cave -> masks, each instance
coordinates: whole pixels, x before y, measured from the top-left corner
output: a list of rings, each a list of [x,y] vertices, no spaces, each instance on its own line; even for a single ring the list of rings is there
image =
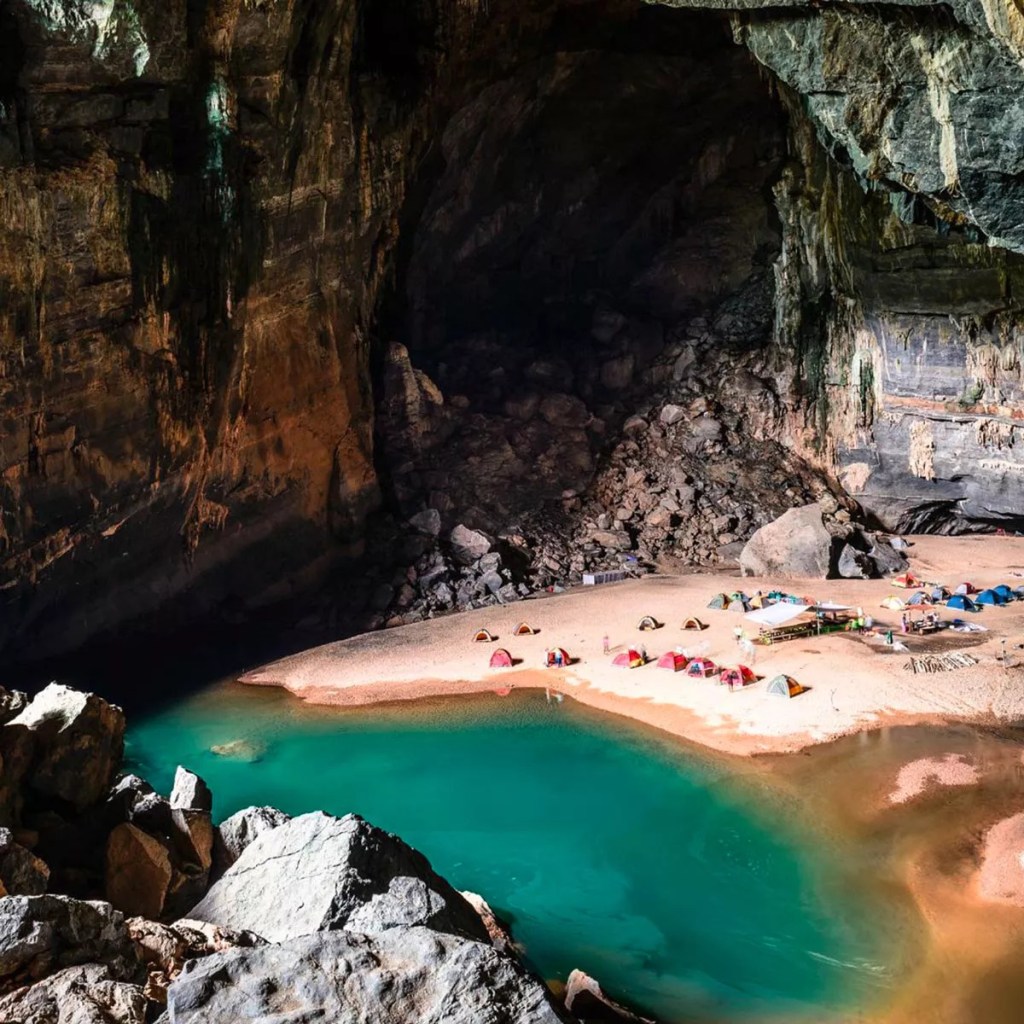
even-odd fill
[[[355,629],[460,605],[409,594],[404,579],[451,557],[450,530],[482,531],[502,547],[516,593],[574,584],[588,571],[727,565],[754,531],[789,508],[817,498],[876,529],[957,533],[1021,527],[1016,408],[1021,395],[1019,194],[1009,129],[990,102],[1013,76],[1010,39],[943,12],[775,10],[725,11],[627,1],[298,5],[288,15],[193,2],[185,10],[92,12],[73,0],[46,13],[20,0],[3,6],[0,157],[8,213],[0,234],[3,361],[20,372],[5,377],[0,520],[2,645],[16,659],[51,655],[117,630],[256,619],[286,602],[291,620]],[[882,76],[866,40],[889,62]]]

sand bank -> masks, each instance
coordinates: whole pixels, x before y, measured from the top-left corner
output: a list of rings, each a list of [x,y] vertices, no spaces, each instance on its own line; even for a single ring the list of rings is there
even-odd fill
[[[900,614],[880,607],[883,597],[908,594],[885,581],[740,579],[737,575],[708,574],[654,578],[574,590],[565,594],[450,616],[323,645],[260,668],[241,677],[247,683],[281,686],[308,701],[327,704],[356,704],[521,686],[546,686],[601,709],[621,713],[720,750],[746,754],[793,750],[883,724],[951,721],[1012,722],[1024,717],[1024,651],[1017,652],[1021,667],[1005,667],[999,658],[1004,644],[1011,654],[1024,639],[1024,601],[968,617],[989,631],[967,636],[946,631],[935,637],[902,637],[910,652],[897,654],[883,644],[847,633],[807,638],[758,649],[752,667],[762,681],[734,693],[710,680],[696,680],[649,665],[635,671],[613,667],[613,654],[642,643],[653,657],[677,646],[730,667],[741,661],[733,630],[740,625],[756,636],[756,627],[737,613],[706,608],[718,592],[780,590],[862,608],[881,624],[899,629]],[[953,587],[966,579],[982,588],[1002,582],[1018,585],[1024,572],[1024,538],[976,537],[912,537],[911,569],[919,577]],[[967,650],[980,661],[971,668],[917,676],[906,669],[912,654]],[[791,700],[766,693],[765,680],[785,672],[810,689]],[[564,647],[575,661],[566,669],[539,669],[546,647]],[[497,646],[507,648],[518,663],[513,669],[489,670],[489,656]],[[635,625],[647,613],[666,625],[653,632],[640,632]],[[701,633],[681,630],[681,623],[693,614],[708,625]],[[523,619],[539,630],[535,636],[513,636],[514,627]],[[475,643],[471,637],[481,627],[497,635],[495,644]],[[613,648],[610,655],[601,650],[606,634]],[[941,608],[945,619],[965,614]]]

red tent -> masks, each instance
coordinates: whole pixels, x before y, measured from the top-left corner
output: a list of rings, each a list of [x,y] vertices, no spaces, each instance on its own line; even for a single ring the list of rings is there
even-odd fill
[[[553,648],[547,650],[545,654],[545,663],[546,667],[561,667],[568,666],[571,660],[567,652],[561,648]]]
[[[757,678],[753,672],[746,666],[741,665],[735,668],[723,670],[720,677],[722,683],[726,685],[731,689],[736,689],[741,688],[749,683],[756,682]]]
[[[645,663],[644,659],[641,653],[634,649],[630,649],[615,656],[612,664],[617,667],[632,668],[642,667]]]
[[[684,671],[688,663],[687,656],[675,651],[669,651],[662,655],[658,660],[657,667],[671,670],[675,672]]]
[[[490,657],[489,668],[503,668],[512,667],[513,663],[510,653],[505,649],[496,649]]]
[[[710,659],[698,658],[694,658],[689,663],[686,670],[688,675],[695,677],[707,677],[715,674],[718,670],[714,663]]]

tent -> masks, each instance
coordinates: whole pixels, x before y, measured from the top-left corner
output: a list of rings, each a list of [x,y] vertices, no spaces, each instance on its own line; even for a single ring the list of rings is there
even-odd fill
[[[787,675],[780,674],[772,679],[769,683],[767,689],[767,693],[792,698],[806,691],[805,687]]]
[[[652,615],[646,615],[638,622],[637,629],[643,631],[649,631],[661,628],[661,624]]]
[[[678,651],[669,651],[662,655],[657,662],[657,667],[671,670],[675,672],[684,671],[688,663],[687,657]]]
[[[729,599],[725,594],[716,594],[707,605],[708,608],[722,610],[728,607]]]
[[[981,605],[999,605],[1005,603],[993,589],[986,589],[977,595],[975,601]]]
[[[696,617],[688,617],[682,624],[682,630],[702,631],[706,626]]]
[[[956,587],[954,593],[956,595],[968,595],[976,592],[976,587],[971,583],[967,582],[963,582]]]
[[[645,664],[645,660],[641,652],[634,649],[630,649],[615,656],[612,662],[613,666],[625,668],[636,668],[641,667]]]
[[[572,662],[567,652],[561,648],[552,648],[545,651],[545,667],[562,667],[567,666]]]
[[[768,601],[781,601],[785,599],[787,595],[780,590],[772,590],[767,596]]]
[[[1004,603],[1009,602],[1014,600],[1016,596],[1013,590],[1007,584],[1000,584],[993,588],[996,594],[1001,598]]]
[[[520,622],[513,632],[515,636],[533,635],[538,631],[525,622]]]
[[[496,649],[491,655],[489,663],[489,668],[505,668],[512,667],[513,663],[512,657],[506,649]]]
[[[749,603],[750,609],[757,610],[763,608],[766,600],[762,594],[759,591],[754,597],[750,599]]]
[[[748,603],[750,599],[746,594],[740,591],[730,593],[729,598],[730,602],[737,601]]]
[[[904,610],[906,607],[906,603],[898,597],[891,595],[883,599],[881,603],[881,607],[893,610]]]
[[[1013,591],[1015,597],[1019,600],[1024,600],[1024,586],[1017,586]]]
[[[944,601],[948,599],[950,595],[949,591],[944,586],[936,586],[931,590],[930,595],[931,600],[934,602]]]
[[[734,612],[744,613],[750,611],[750,603],[744,598],[735,597],[729,601],[727,611]]]
[[[915,606],[930,605],[932,602],[930,596],[923,591],[919,591],[911,595],[906,602],[907,606]]]
[[[492,642],[497,638],[486,629],[479,629],[475,634],[473,638],[474,642]]]
[[[713,675],[718,671],[713,662],[709,659],[697,657],[691,660],[688,665],[686,671],[689,676],[703,678]]]
[[[904,588],[914,588],[920,586],[920,582],[911,573],[907,572],[893,578],[890,582],[892,586]]]
[[[741,665],[735,668],[727,669],[721,671],[720,681],[731,689],[736,689],[741,688],[745,685],[755,682],[757,677],[754,674],[747,666]]]
[[[974,611],[978,610],[978,606],[967,596],[959,594],[955,594],[946,602],[946,606],[950,608],[965,611]]]

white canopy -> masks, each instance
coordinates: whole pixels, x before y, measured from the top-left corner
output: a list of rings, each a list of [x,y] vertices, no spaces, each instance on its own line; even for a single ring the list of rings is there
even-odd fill
[[[810,611],[812,606],[792,604],[783,602],[747,613],[744,617],[763,626],[780,626]]]
[[[848,611],[852,610],[852,606],[847,606],[838,604],[831,602],[823,602],[815,605],[815,610],[827,612],[831,612]]]

